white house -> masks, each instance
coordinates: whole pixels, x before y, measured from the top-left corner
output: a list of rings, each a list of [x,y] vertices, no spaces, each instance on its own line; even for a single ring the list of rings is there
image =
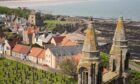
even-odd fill
[[[5,40],[4,45],[4,53],[2,54],[10,56],[11,54],[11,47],[8,42],[8,40]]]

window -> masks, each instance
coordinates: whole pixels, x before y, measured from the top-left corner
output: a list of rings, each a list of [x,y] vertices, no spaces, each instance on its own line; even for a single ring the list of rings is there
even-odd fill
[[[113,71],[116,71],[116,61],[117,60],[113,59]]]
[[[88,84],[88,71],[86,70],[82,72],[82,76],[83,84]]]
[[[128,70],[129,68],[129,63],[130,53],[128,53],[126,54],[125,65],[125,70]]]

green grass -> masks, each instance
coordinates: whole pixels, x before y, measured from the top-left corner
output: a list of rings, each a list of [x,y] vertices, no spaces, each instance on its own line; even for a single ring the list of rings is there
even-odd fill
[[[0,84],[64,84],[68,83],[69,84],[76,84],[76,81],[75,80],[68,77],[64,75],[58,73],[54,73],[48,72],[41,70],[39,70],[35,68],[25,65],[15,61],[9,60],[4,58],[0,58]]]
[[[131,73],[130,77],[131,75],[131,79],[129,83],[130,84],[140,84],[140,72],[134,71],[129,72]]]
[[[49,30],[54,30],[52,29],[56,28],[56,25],[60,25],[61,23],[61,25],[70,24],[74,24],[75,22],[68,21],[64,21],[52,20],[47,20],[43,23],[45,23]]]

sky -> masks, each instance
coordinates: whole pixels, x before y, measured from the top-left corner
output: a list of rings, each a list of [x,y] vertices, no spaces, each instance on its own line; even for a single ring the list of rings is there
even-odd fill
[[[19,7],[32,6],[45,5],[50,5],[63,4],[75,3],[79,2],[83,1],[81,2],[86,1],[86,2],[89,1],[94,1],[92,0],[15,0],[17,1],[13,0],[15,1],[0,1],[0,6],[14,7],[18,7],[21,6]]]
[[[92,15],[96,17],[111,17],[124,16],[128,18],[140,19],[138,18],[140,18],[139,13],[140,15],[140,4],[139,6],[140,0],[21,0],[23,1],[19,0],[21,1],[7,1],[9,2],[4,1],[0,1],[0,6],[17,7],[26,7],[37,10],[45,11],[50,11],[54,14],[75,15],[73,16],[77,15],[88,16],[92,16]]]

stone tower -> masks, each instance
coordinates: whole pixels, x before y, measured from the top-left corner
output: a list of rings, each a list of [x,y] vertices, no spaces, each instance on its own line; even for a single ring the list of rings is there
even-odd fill
[[[85,38],[83,47],[82,52],[82,56],[78,65],[78,84],[101,84],[102,81],[100,65],[100,53],[98,49],[98,45],[95,33],[95,29],[93,27],[93,21],[91,20],[88,25],[88,27],[86,31],[86,38]]]
[[[36,25],[36,12],[33,10],[32,10],[28,18],[28,22],[32,25]]]
[[[128,73],[127,73],[129,68],[128,64],[130,53],[129,55],[128,46],[128,41],[126,39],[125,34],[125,30],[123,22],[123,17],[120,17],[118,20],[117,25],[114,36],[113,40],[113,44],[111,48],[110,55],[109,64],[109,68],[112,72],[116,72],[119,76],[122,80],[123,79],[121,83],[118,84],[127,84],[126,82],[127,76],[128,78]]]

